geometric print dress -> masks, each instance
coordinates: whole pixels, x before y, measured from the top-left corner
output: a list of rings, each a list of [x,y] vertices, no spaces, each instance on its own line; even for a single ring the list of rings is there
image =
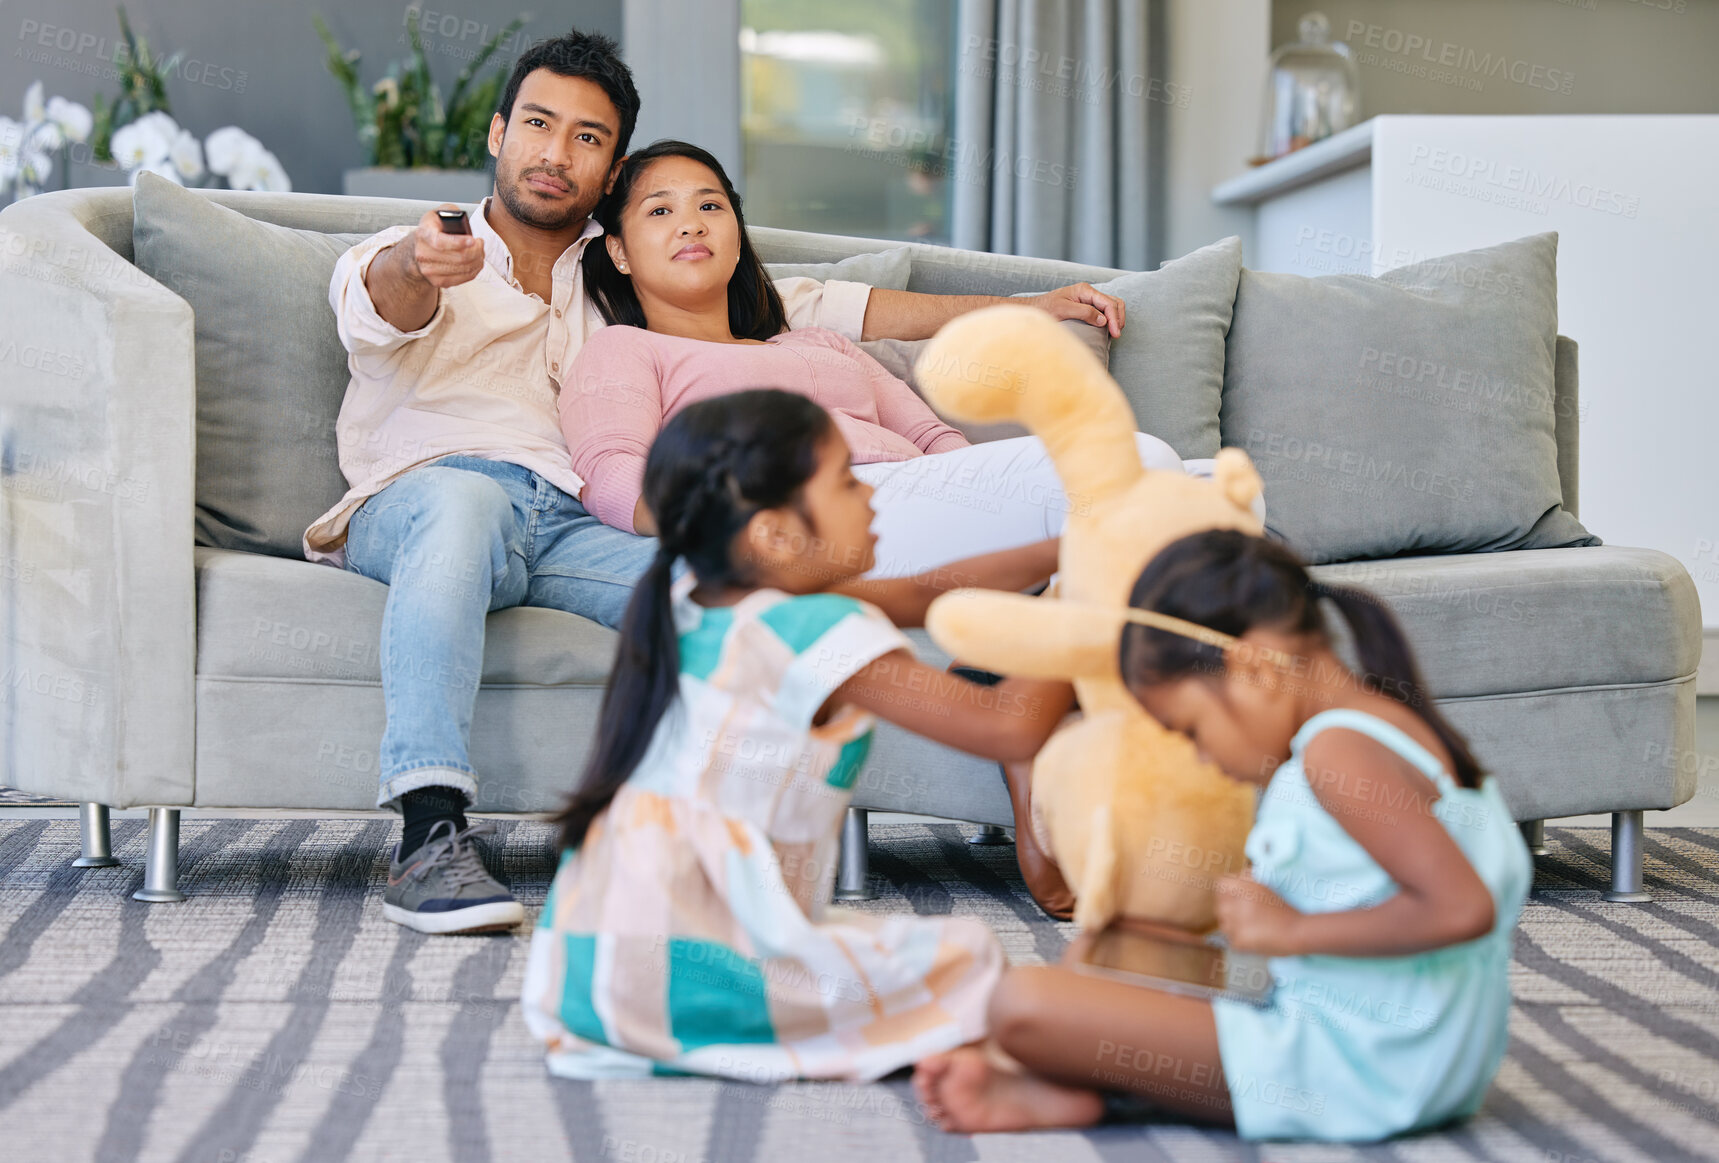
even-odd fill
[[[680,658],[679,690],[639,765],[577,849],[565,851],[532,938],[522,1000],[526,1025],[543,1044],[550,1073],[575,1078],[691,1073],[765,1082],[794,1078],[872,1080],[938,1052],[985,1037],[987,1004],[1006,961],[993,933],[973,919],[864,914],[827,905],[836,871],[841,823],[871,740],[874,717],[849,705],[818,726],[812,719],[837,687],[882,655],[911,645],[879,609],[848,596],[757,590],[729,608],[704,608],[691,601],[690,573],[672,591]]]

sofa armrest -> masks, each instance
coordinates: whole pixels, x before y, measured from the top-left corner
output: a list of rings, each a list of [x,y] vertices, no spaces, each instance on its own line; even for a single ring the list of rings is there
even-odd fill
[[[144,275],[92,233],[114,234],[129,203],[114,203],[114,191],[68,191],[27,199],[0,213],[0,781],[30,792],[118,806],[190,804],[193,792],[195,606],[193,560],[195,394],[192,311],[184,301]]]

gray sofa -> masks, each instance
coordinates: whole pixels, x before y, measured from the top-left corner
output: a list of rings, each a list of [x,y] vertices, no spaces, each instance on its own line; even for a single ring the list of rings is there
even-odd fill
[[[300,560],[193,545],[195,401],[193,312],[184,300],[134,267],[131,190],[78,190],[32,198],[0,213],[0,783],[84,803],[84,864],[109,863],[107,807],[150,807],[143,900],[175,900],[178,811],[203,807],[371,809],[383,712],[376,649],[386,590],[379,583]],[[1320,578],[1363,583],[1394,607],[1418,648],[1430,686],[1530,830],[1545,818],[1612,812],[1614,897],[1640,900],[1642,810],[1672,808],[1694,794],[1693,774],[1663,759],[1691,749],[1700,626],[1693,585],[1678,561],[1654,551],[1609,546],[1398,558],[1318,567]],[[613,649],[613,634],[572,614],[515,608],[492,615],[473,740],[481,812],[547,811],[567,789],[587,746]],[[883,726],[858,784],[841,884],[863,892],[865,809],[902,811],[998,826],[1014,822],[998,767]],[[1013,293],[1122,274],[1074,264],[914,246],[910,290]],[[418,217],[421,204],[325,196],[217,194],[212,198],[254,218],[311,230],[364,232]],[[1566,509],[1575,512],[1577,487],[1576,346],[1560,339],[1556,362],[1558,466]],[[766,261],[827,262],[900,244],[763,229],[753,232]],[[921,634],[924,654],[943,657]]]

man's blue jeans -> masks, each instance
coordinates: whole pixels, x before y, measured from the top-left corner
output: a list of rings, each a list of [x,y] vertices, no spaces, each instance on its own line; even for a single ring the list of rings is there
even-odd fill
[[[403,793],[429,785],[457,788],[474,801],[477,781],[469,757],[471,724],[482,671],[486,614],[522,604],[574,612],[610,627],[618,627],[636,582],[652,562],[658,542],[603,525],[572,497],[526,468],[497,461],[455,455],[408,472],[371,498],[351,517],[345,568],[390,585],[381,634],[380,658],[387,718],[380,756],[379,807],[394,805]]]

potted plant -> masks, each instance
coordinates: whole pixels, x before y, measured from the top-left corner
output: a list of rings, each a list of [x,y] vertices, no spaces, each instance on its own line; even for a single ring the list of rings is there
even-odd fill
[[[153,55],[146,41],[134,33],[123,5],[117,8],[122,39],[113,57],[120,91],[111,104],[97,95],[92,114],[68,102],[61,103],[61,116],[55,117],[55,100],[46,104],[47,121],[61,125],[59,137],[66,168],[62,185],[99,186],[133,183],[146,170],[183,185],[215,186],[219,178],[226,187],[242,190],[288,191],[292,185],[276,156],[250,135],[234,125],[216,129],[202,142],[172,117],[166,83],[182,56],[178,52],[163,58]]]
[[[121,93],[110,107],[99,94],[94,102],[92,146],[94,162],[113,163],[111,143],[114,132],[152,112],[172,113],[165,85],[166,76],[176,68],[182,54],[174,53],[164,60],[151,55],[147,42],[135,36],[124,8],[121,4],[117,10],[124,48],[115,52],[114,64]]]
[[[328,51],[328,68],[344,89],[369,166],[344,173],[343,192],[349,194],[476,203],[492,191],[486,136],[506,74],[501,65],[480,80],[473,80],[503,42],[509,40],[524,22],[517,18],[483,44],[475,56],[460,72],[445,102],[430,71],[417,22],[408,22],[412,59],[390,63],[385,77],[367,87],[360,80],[358,50],[343,50],[319,14],[312,19]]]

